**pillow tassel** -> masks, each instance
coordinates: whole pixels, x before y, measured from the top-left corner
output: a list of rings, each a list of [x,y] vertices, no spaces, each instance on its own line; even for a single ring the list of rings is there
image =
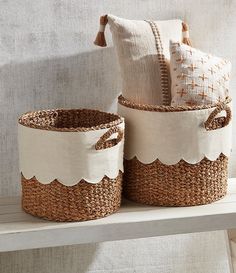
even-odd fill
[[[94,43],[96,45],[101,47],[105,47],[107,46],[105,36],[105,29],[106,25],[108,22],[107,15],[105,15],[100,17],[100,27],[95,40]]]
[[[191,39],[190,41],[189,34],[189,27],[187,23],[183,22],[182,23],[182,32],[183,38],[182,42],[187,45],[192,46]]]

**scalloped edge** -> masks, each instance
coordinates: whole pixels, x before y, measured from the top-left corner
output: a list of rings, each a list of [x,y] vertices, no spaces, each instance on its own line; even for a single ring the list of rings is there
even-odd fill
[[[41,175],[24,175],[22,171],[20,172],[21,176],[27,180],[30,180],[35,178],[38,182],[44,185],[47,185],[52,183],[56,180],[59,183],[65,186],[74,186],[78,184],[82,181],[84,181],[90,184],[97,184],[101,182],[104,178],[112,179],[112,180],[117,178],[121,172],[123,175],[124,171],[119,169],[117,173],[114,177],[106,175],[106,174],[101,177],[100,177],[95,181],[87,181],[90,179],[85,178],[81,178],[78,182],[78,178],[75,182],[67,183],[63,182],[62,179],[54,178],[55,179],[49,178],[48,181],[42,182],[44,179],[44,177],[41,181],[40,176]]]
[[[125,160],[130,161],[136,158],[137,160],[143,164],[147,164],[148,165],[153,163],[157,160],[159,160],[161,163],[169,166],[178,164],[182,159],[185,162],[193,165],[198,163],[202,161],[205,158],[209,160],[210,161],[215,161],[219,158],[221,154],[227,157],[229,157],[231,153],[232,149],[231,147],[231,150],[228,152],[220,152],[212,156],[207,156],[209,155],[204,154],[199,158],[195,160],[192,159],[192,160],[184,158],[185,157],[177,157],[179,158],[175,160],[177,161],[172,161],[171,163],[168,161],[161,159],[157,157],[153,159],[146,161],[148,160],[142,160],[139,155],[135,155],[129,158],[125,158]]]

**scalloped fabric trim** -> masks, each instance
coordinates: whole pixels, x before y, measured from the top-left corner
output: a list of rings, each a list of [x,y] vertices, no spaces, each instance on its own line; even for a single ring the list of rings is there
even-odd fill
[[[101,150],[95,150],[95,144],[103,134],[110,129],[103,129],[86,132],[64,132],[50,131],[35,129],[23,126],[19,124],[18,129],[20,167],[20,171],[27,180],[34,177],[43,184],[48,184],[56,179],[65,186],[72,186],[78,183],[78,181],[84,180],[89,183],[98,183],[106,176],[111,179],[117,178],[119,171],[123,172],[123,154],[124,140],[123,140],[113,147]],[[118,126],[122,129],[124,129],[124,122]]]
[[[47,176],[39,174],[40,175],[33,175],[33,176],[25,174],[22,171],[21,173],[24,178],[28,180],[35,178],[39,183],[44,184],[50,184],[56,180],[60,183],[67,186],[73,186],[78,184],[82,181],[84,180],[86,182],[91,184],[95,184],[99,183],[106,177],[113,180],[117,178],[120,172],[124,173],[123,172],[123,170],[118,170],[116,176],[113,172],[114,177],[112,176],[108,176],[106,173],[104,176],[100,177],[98,177],[94,180],[87,180],[90,179],[85,177],[81,179],[75,179],[77,178],[71,179],[69,183],[68,181],[69,181],[67,177],[60,177],[60,179],[56,178],[55,179],[52,175],[50,179],[48,176]]]
[[[171,165],[178,163],[181,159],[191,164],[195,164],[199,162],[205,157],[212,161],[217,159],[221,153],[228,157],[230,155],[232,146],[232,121],[226,127],[210,131],[207,131],[204,126],[204,123],[215,108],[215,107],[207,109],[189,111],[175,112],[156,112],[144,111],[131,108],[118,104],[118,113],[126,119],[125,146],[125,159],[130,160],[136,157],[141,162],[145,164],[149,164],[158,159],[164,164]],[[218,116],[225,116],[223,112]],[[228,105],[231,107],[231,103]]]

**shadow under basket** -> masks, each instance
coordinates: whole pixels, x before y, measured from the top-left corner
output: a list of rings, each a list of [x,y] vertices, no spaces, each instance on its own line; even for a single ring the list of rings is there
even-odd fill
[[[188,113],[199,115],[205,122],[200,122],[196,127],[196,132],[200,131],[204,134],[213,134],[218,133],[217,129],[224,128],[230,132],[231,127],[227,127],[231,119],[231,112],[229,104],[232,99],[228,99],[225,103],[215,105],[190,107],[186,106],[173,107],[171,106],[161,106],[143,105],[135,104],[121,96],[119,98],[119,112],[126,120],[126,134],[124,171],[123,194],[128,199],[142,204],[162,206],[191,206],[208,204],[218,200],[225,196],[227,192],[228,164],[228,157],[220,151],[217,155],[215,160],[209,160],[206,156],[196,161],[197,163],[188,162],[180,158],[186,158],[184,153],[175,146],[173,150],[170,147],[176,139],[171,138],[170,142],[165,146],[163,140],[166,136],[177,133],[185,134],[186,121],[181,130],[173,131],[175,127],[178,127]],[[165,154],[166,146],[169,152],[177,150],[179,156],[178,160],[173,160],[178,163],[165,164],[160,160],[160,156],[169,161],[168,154]],[[185,151],[194,151],[193,147],[198,147],[198,139],[191,147],[191,141],[184,147]],[[225,116],[218,116],[221,111],[227,112]],[[148,149],[150,154],[154,149],[153,158],[149,158]],[[174,116],[177,115],[175,123],[171,123]],[[159,150],[161,146],[164,146],[161,156]],[[163,128],[166,126],[165,130],[159,130],[156,128]],[[165,124],[170,116],[170,123]],[[155,135],[150,139],[150,134]],[[157,131],[161,131],[159,137]],[[196,119],[192,119],[194,124]],[[156,144],[159,140],[160,145]],[[154,128],[155,124],[159,125]],[[150,161],[147,163],[142,161]]]
[[[59,221],[83,221],[95,219],[107,216],[115,212],[119,209],[121,202],[122,181],[123,173],[123,128],[124,120],[117,115],[94,110],[80,109],[65,110],[61,109],[55,110],[46,110],[27,113],[21,116],[19,120],[19,142],[21,173],[22,195],[22,207],[26,212],[35,216],[50,220]],[[115,172],[113,171],[112,176],[106,174],[112,172],[102,170],[97,177],[101,180],[93,181],[88,181],[82,178],[84,174],[80,173],[78,180],[73,180],[73,184],[63,183],[61,179],[55,179],[57,174],[62,176],[68,170],[76,173],[79,165],[78,162],[89,162],[89,157],[92,152],[99,162],[104,158],[104,165],[109,159],[110,151],[114,154],[114,160],[118,159],[122,163],[117,163]],[[52,167],[47,169],[59,172],[51,174],[54,178],[45,182],[44,178],[39,178],[42,172],[45,178],[44,168],[39,167],[30,160],[27,151],[31,151],[30,154],[37,162],[44,161]],[[53,156],[49,149],[59,140],[58,149],[53,149],[56,154],[54,158],[50,159]],[[63,165],[64,156],[69,158],[64,168],[55,168],[55,164]],[[94,176],[94,160],[87,169]],[[76,139],[74,146],[66,147],[73,144],[69,139]],[[48,152],[43,142],[47,138]],[[64,137],[65,149],[60,146]],[[77,161],[72,168],[70,164],[73,161]],[[29,139],[32,139],[33,144],[29,144]],[[99,163],[98,165],[103,169],[104,166]],[[53,133],[53,138],[47,133]],[[87,168],[81,168],[81,173]],[[112,135],[116,135],[116,137],[111,138]],[[92,133],[92,138],[88,141]],[[69,157],[74,155],[74,159]],[[33,167],[29,170],[29,165]],[[94,144],[90,145],[94,140]],[[38,145],[38,149],[34,147]],[[43,157],[41,153],[45,153]],[[103,177],[102,180],[98,177]]]

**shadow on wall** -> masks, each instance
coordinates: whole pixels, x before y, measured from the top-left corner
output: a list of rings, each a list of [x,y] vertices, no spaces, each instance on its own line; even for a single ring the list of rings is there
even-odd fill
[[[1,104],[8,107],[11,111],[15,109],[19,113],[31,109],[59,107],[93,107],[105,110],[110,110],[112,104],[118,95],[119,85],[119,79],[117,76],[117,65],[115,55],[113,48],[107,48],[105,49],[97,50],[72,56],[59,57],[53,58],[48,58],[22,63],[13,62],[5,65],[2,68],[0,74],[3,89],[1,93]]]
[[[50,58],[42,60],[36,60],[22,63],[12,62],[1,67],[0,74],[0,83],[1,87],[0,98],[0,152],[1,156],[0,165],[0,174],[1,180],[0,195],[12,195],[19,194],[20,190],[20,182],[16,188],[17,181],[20,181],[18,167],[17,130],[17,119],[21,113],[31,110],[53,108],[77,108],[81,107],[88,108],[94,108],[109,111],[116,111],[116,100],[120,90],[120,81],[118,77],[117,64],[113,48],[107,48],[72,56],[68,56],[56,58]],[[62,247],[54,249],[51,248],[47,249],[47,255],[43,255],[46,249],[40,249],[0,254],[0,272],[10,273],[13,272],[31,273],[33,268],[38,268],[37,272],[41,272],[40,267],[45,273],[58,272],[88,272],[88,268],[92,264],[97,248],[97,244],[91,244],[87,245],[75,246],[70,247],[70,251]],[[73,260],[78,260],[78,263],[74,263]]]
[[[73,56],[69,56],[39,60],[35,60],[23,63],[12,62],[2,66],[0,72],[0,84],[1,88],[0,97],[0,152],[1,156],[0,165],[0,174],[1,180],[0,195],[14,195],[19,193],[19,184],[17,188],[15,183],[19,180],[18,167],[17,142],[17,119],[21,113],[28,111],[37,109],[58,108],[79,108],[79,107],[99,109],[109,111],[116,111],[116,99],[121,89],[119,80],[115,55],[113,48],[106,48]]]

